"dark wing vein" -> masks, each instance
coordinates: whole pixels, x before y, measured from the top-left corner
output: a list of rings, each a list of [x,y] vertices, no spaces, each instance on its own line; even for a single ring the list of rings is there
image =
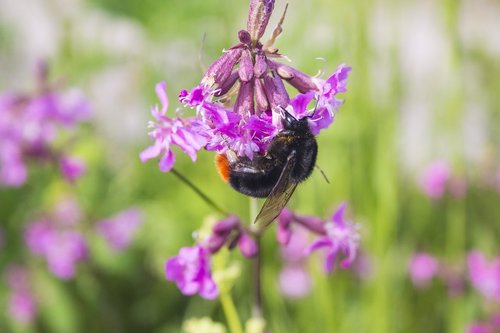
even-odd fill
[[[260,227],[263,228],[267,226],[274,221],[284,207],[285,207],[293,193],[297,185],[297,183],[291,180],[290,175],[295,165],[296,159],[295,152],[292,152],[288,157],[286,163],[276,184],[267,198],[262,207],[254,222],[256,224]]]

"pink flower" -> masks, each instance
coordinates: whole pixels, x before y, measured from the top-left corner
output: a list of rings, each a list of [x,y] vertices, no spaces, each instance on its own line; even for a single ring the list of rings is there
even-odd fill
[[[448,166],[445,162],[441,161],[436,161],[426,168],[421,178],[420,183],[422,189],[430,198],[437,199],[441,198],[444,194],[446,190],[447,183],[450,177],[450,171]]]
[[[360,238],[359,231],[359,225],[344,220],[344,211],[347,204],[341,203],[332,218],[332,220],[327,222],[325,225],[327,235],[318,239],[307,249],[307,253],[311,253],[313,251],[321,248],[325,248],[327,252],[327,255],[325,263],[325,271],[330,272],[332,271],[339,252],[343,254],[344,258],[341,262],[341,267],[345,269],[349,267],[356,257],[357,250]]]
[[[198,245],[191,247],[185,247],[181,248],[178,255],[171,258],[166,262],[166,276],[167,280],[176,282],[177,286],[184,295],[191,295],[198,294],[202,297],[211,300],[216,298],[218,294],[218,289],[211,275],[210,260],[210,255],[208,250]]]
[[[426,253],[417,253],[411,258],[408,269],[410,276],[414,285],[419,288],[423,288],[427,286],[432,279],[436,274],[438,270],[439,266],[438,260],[434,257]]]
[[[281,255],[284,261],[284,266],[280,272],[279,277],[279,284],[281,293],[286,297],[293,298],[301,298],[305,296],[310,292],[312,285],[312,280],[306,266],[307,263],[306,250],[309,244],[306,231],[303,227],[297,226],[291,234],[288,243],[281,246]]]
[[[309,294],[311,290],[312,285],[312,281],[310,275],[303,266],[297,265],[287,265],[280,271],[279,276],[279,285],[281,293],[285,296],[289,298],[302,298]]]
[[[106,240],[112,249],[117,251],[121,251],[127,248],[131,242],[137,230],[142,223],[142,214],[140,210],[132,208],[122,212],[112,218],[100,221],[97,224],[97,230]]]
[[[175,157],[171,149],[172,144],[180,147],[184,152],[190,156],[193,162],[196,160],[196,152],[207,144],[206,127],[196,118],[190,118],[184,119],[178,118],[170,118],[165,115],[168,107],[168,98],[166,92],[166,86],[165,82],[161,82],[155,86],[157,94],[162,106],[160,111],[157,105],[151,109],[152,114],[157,122],[151,122],[149,126],[154,129],[150,133],[151,138],[154,140],[154,144],[141,152],[140,157],[143,162],[158,156],[163,153],[159,163],[160,171],[167,172],[171,170],[175,162]]]
[[[78,232],[72,229],[67,230],[59,228],[53,222],[46,220],[40,220],[30,224],[25,231],[25,241],[30,249],[33,253],[44,257],[48,264],[50,270],[53,274],[62,279],[69,279],[74,276],[77,263],[87,258],[87,243],[83,236]]]
[[[10,290],[10,294],[8,300],[8,309],[12,319],[23,324],[28,324],[34,321],[37,311],[37,306],[29,284],[28,272],[24,267],[15,265],[9,265],[6,270],[6,279],[7,285]]]
[[[497,258],[490,262],[487,262],[483,254],[478,251],[471,251],[468,256],[469,277],[474,287],[487,299],[500,301],[500,258]]]
[[[65,156],[63,155],[60,159],[60,169],[63,176],[68,182],[73,182],[80,178],[86,171],[86,167],[85,163],[81,160],[75,157]]]
[[[174,119],[165,117],[167,101],[163,82],[157,85],[157,92],[163,106],[161,114],[153,110],[153,115],[157,120],[153,130],[150,134],[155,143],[150,147],[141,153],[141,160],[145,161],[164,153],[159,165],[162,171],[169,171],[175,162],[170,146],[175,143],[195,161],[196,151],[202,148],[222,154],[230,150],[242,157],[253,159],[255,154],[265,154],[268,146],[272,139],[282,128],[282,110],[287,109],[297,120],[307,116],[311,131],[315,135],[332,124],[335,112],[343,102],[337,99],[336,95],[346,91],[347,77],[351,68],[341,64],[328,79],[324,80],[312,77],[278,61],[282,56],[272,44],[281,28],[281,24],[276,29],[269,44],[260,42],[274,8],[274,1],[251,0],[246,30],[239,30],[238,35],[239,42],[226,50],[221,56],[210,65],[199,84],[190,91],[182,90],[179,95],[179,100],[184,106],[196,110],[196,117],[182,119],[178,117]],[[198,136],[199,140],[175,142],[181,131],[188,132],[193,138]],[[285,86],[285,82],[300,92],[296,97],[291,99]],[[316,107],[308,108],[309,104],[313,99],[317,100]]]

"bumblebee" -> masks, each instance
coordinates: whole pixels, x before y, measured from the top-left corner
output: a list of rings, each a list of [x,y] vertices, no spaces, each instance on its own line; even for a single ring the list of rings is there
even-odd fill
[[[254,223],[265,226],[269,225],[280,213],[287,204],[297,185],[307,179],[311,174],[315,165],[318,149],[316,140],[309,127],[307,117],[298,120],[283,108],[281,112],[283,129],[272,139],[265,154],[256,154],[252,160],[245,156],[240,158],[232,151],[216,156],[216,166],[222,179],[237,191],[250,197],[267,198],[262,207]]]

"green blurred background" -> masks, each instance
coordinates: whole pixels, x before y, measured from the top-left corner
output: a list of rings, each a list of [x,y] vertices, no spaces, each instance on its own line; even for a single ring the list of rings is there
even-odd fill
[[[282,265],[273,232],[268,232],[264,239],[264,286],[265,310],[271,332],[462,332],[466,324],[481,317],[485,311],[480,296],[467,287],[462,295],[450,297],[444,284],[434,283],[428,290],[415,290],[407,275],[408,258],[417,250],[428,251],[458,266],[464,265],[466,253],[473,248],[495,256],[500,253],[500,193],[488,181],[500,167],[500,2],[491,0],[395,1],[289,0],[288,14],[277,47],[292,60],[292,65],[312,75],[322,69],[329,75],[341,62],[353,67],[344,103],[332,127],[320,134],[318,164],[331,180],[329,185],[318,172],[298,188],[289,205],[294,211],[328,217],[342,200],[347,200],[352,219],[362,224],[362,247],[372,266],[370,275],[361,279],[349,271],[337,271],[326,277],[321,270],[319,257],[309,264],[315,280],[311,294],[301,300],[288,300],[279,293],[277,275]],[[0,315],[0,332],[179,332],[185,318],[208,316],[225,323],[220,303],[182,296],[173,283],[164,280],[164,259],[175,255],[180,247],[192,244],[192,234],[213,211],[171,174],[162,174],[153,161],[141,165],[137,154],[149,145],[146,124],[150,117],[149,106],[157,102],[153,85],[166,79],[171,111],[180,106],[176,97],[180,89],[189,89],[198,83],[205,67],[236,42],[236,32],[246,26],[247,0],[142,0],[37,0],[1,1],[0,6],[0,90],[33,88],[33,70],[37,59],[48,59],[52,79],[63,77],[68,86],[82,87],[92,106],[94,117],[75,149],[88,163],[88,173],[73,189],[84,209],[100,219],[133,204],[145,210],[145,222],[130,250],[120,255],[108,253],[98,241],[91,243],[92,264],[80,266],[76,279],[63,283],[49,274],[43,262],[30,258],[21,241],[23,226],[32,211],[49,204],[63,187],[55,176],[37,178],[21,189],[0,189],[0,222],[10,234],[7,244],[0,252],[0,268],[12,261],[27,261],[36,279],[36,293],[41,301],[37,323],[26,327],[11,322],[5,314]],[[220,205],[248,220],[249,200],[223,184],[213,168],[213,153],[201,151],[195,164],[178,151],[178,169],[218,201]],[[418,187],[418,178],[425,166],[436,159],[449,161],[454,173],[467,179],[468,189],[464,198],[447,197],[435,202],[426,197]],[[242,319],[251,317],[247,262],[232,292]],[[284,7],[284,1],[278,1],[269,27],[274,27]],[[6,288],[0,288],[1,306],[6,304]]]

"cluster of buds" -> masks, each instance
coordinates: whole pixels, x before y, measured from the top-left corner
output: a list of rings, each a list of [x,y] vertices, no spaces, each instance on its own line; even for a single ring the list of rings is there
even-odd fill
[[[180,102],[186,107],[196,109],[196,116],[188,118],[166,116],[168,102],[165,82],[158,83],[156,90],[162,105],[161,111],[158,106],[152,107],[152,113],[156,121],[149,124],[152,129],[150,135],[155,143],[141,153],[141,160],[145,161],[163,154],[159,164],[160,170],[167,172],[172,168],[175,162],[175,157],[171,149],[172,145],[177,145],[195,161],[197,151],[202,148],[222,154],[230,150],[241,156],[245,156],[252,159],[255,153],[265,153],[270,140],[282,129],[281,116],[283,108],[297,119],[307,117],[311,131],[315,135],[333,122],[334,113],[343,102],[334,97],[339,93],[346,92],[347,77],[351,68],[341,64],[335,72],[326,80],[310,76],[276,60],[284,57],[274,45],[276,38],[281,34],[284,14],[270,40],[264,44],[260,40],[265,31],[274,7],[274,0],[251,0],[247,28],[238,32],[239,42],[224,52],[222,56],[210,65],[199,85],[190,91],[182,90],[179,96]],[[284,84],[289,84],[299,92],[291,99]]]
[[[75,89],[64,92],[60,92],[57,86],[49,84],[47,78],[47,69],[42,63],[38,69],[37,81],[38,85],[37,94],[29,95],[10,92],[6,92],[0,95],[0,186],[10,186],[15,187],[23,185],[26,181],[28,176],[27,162],[31,160],[57,165],[66,180],[73,181],[80,177],[85,170],[85,166],[81,160],[68,154],[64,149],[58,148],[56,140],[61,129],[69,130],[74,128],[76,124],[89,118],[90,114],[88,105],[81,92]]]

